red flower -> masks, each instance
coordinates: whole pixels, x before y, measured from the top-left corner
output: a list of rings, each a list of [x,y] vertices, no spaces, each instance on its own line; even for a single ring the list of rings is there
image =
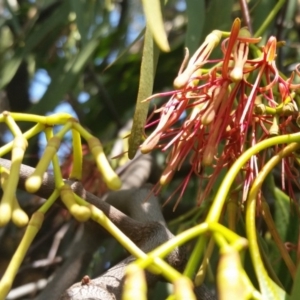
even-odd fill
[[[271,37],[261,51],[257,47],[256,57],[249,59],[249,43],[258,43],[260,39],[251,38],[246,28],[240,28],[240,22],[238,18],[233,24],[230,36],[222,42],[221,46],[224,56],[221,60],[209,61],[209,55],[222,38],[222,32],[216,31],[208,36],[190,60],[185,70],[183,71],[187,56],[174,83],[176,90],[172,92],[170,100],[159,109],[160,118],[156,128],[144,142],[141,146],[141,152],[146,153],[157,147],[165,151],[170,150],[168,155],[165,169],[160,180],[161,186],[169,183],[175,172],[181,168],[182,164],[188,161],[191,166],[191,171],[181,185],[182,194],[192,173],[203,179],[205,178],[205,168],[209,166],[213,167],[213,173],[209,176],[206,188],[199,199],[199,203],[209,194],[222,169],[229,166],[248,148],[273,134],[281,132],[296,132],[292,122],[294,111],[298,108],[293,101],[293,95],[292,90],[299,87],[292,84],[292,77],[286,80],[280,76],[275,63],[277,42],[275,37]],[[253,179],[258,172],[264,161],[260,156],[254,156],[244,169],[244,198]],[[208,64],[216,63],[208,71],[202,68]],[[204,170],[200,176],[200,169]]]

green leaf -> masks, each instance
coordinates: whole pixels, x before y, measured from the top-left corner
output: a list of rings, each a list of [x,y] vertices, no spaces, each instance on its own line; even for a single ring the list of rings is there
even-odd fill
[[[65,64],[60,65],[52,78],[51,82],[45,94],[39,103],[33,106],[31,112],[42,114],[52,110],[63,98],[66,93],[75,85],[83,69],[98,46],[99,44],[99,37],[102,31],[100,26],[95,33],[94,37],[89,41],[73,60],[69,61]]]
[[[75,23],[76,21],[77,28],[80,34],[81,43],[84,44],[89,40],[90,32],[91,27],[90,26],[91,22],[94,20],[97,15],[94,14],[100,12],[98,11],[102,8],[97,6],[100,4],[96,1],[92,1],[78,0],[76,1],[70,0],[70,5],[76,16]]]
[[[141,31],[133,41],[122,50],[120,50],[117,56],[112,62],[107,65],[103,71],[104,72],[106,71],[116,63],[123,57],[128,53],[132,46],[136,44],[136,42],[140,40],[145,34],[145,28],[141,30]]]
[[[62,24],[66,22],[69,10],[68,2],[63,2],[56,11],[51,14],[46,21],[35,25],[31,32],[30,32],[22,45],[17,48],[14,54],[11,58],[1,62],[2,64],[0,72],[0,89],[2,89],[5,85],[9,83],[12,78],[15,74],[20,64],[31,51],[46,39],[49,34],[57,27],[62,26]],[[2,56],[6,57],[5,55]]]
[[[186,8],[188,22],[187,24],[187,28],[185,41],[185,45],[189,50],[192,55],[195,52],[199,46],[200,42],[205,21],[205,4],[204,0],[186,0],[187,10]]]
[[[87,35],[86,28],[84,20],[84,15],[86,11],[86,6],[87,2],[86,1],[78,0],[76,1],[70,0],[70,3],[71,7],[75,13],[76,15],[76,23],[78,30],[80,34],[82,43],[85,43],[86,41]]]
[[[149,102],[140,102],[150,96],[152,92],[154,79],[158,57],[159,52],[153,41],[153,38],[149,28],[147,27],[146,29],[143,52],[140,75],[139,87],[136,106],[131,133],[129,140],[129,150],[128,155],[130,159],[134,158],[137,150],[142,140],[142,136],[147,116],[149,106]]]
[[[224,31],[230,31],[232,24],[232,8],[234,5],[234,0],[226,0],[226,5],[224,0],[209,0],[211,1],[206,1],[207,5],[206,14],[206,21],[204,24],[203,32],[203,36],[206,36],[216,29]],[[212,53],[210,57],[213,58],[222,57],[223,55],[220,48],[216,48]]]
[[[296,275],[294,280],[294,284],[293,286],[291,295],[290,300],[299,300],[300,294],[300,266],[299,264],[297,270]]]
[[[149,27],[155,41],[161,50],[166,52],[170,51],[170,47],[168,42],[166,33],[164,27],[164,26],[161,9],[161,5],[160,0],[142,0],[144,11],[146,16],[147,24]]]
[[[216,29],[229,31],[231,27],[232,23],[232,8],[234,4],[234,0],[227,0],[225,5],[223,0],[212,0],[207,2],[206,19],[207,20],[204,25],[204,34],[206,35],[210,33],[214,30]]]
[[[14,9],[13,10],[9,1],[5,1],[6,8],[9,12],[11,16],[11,24],[14,30],[13,30],[15,34],[20,35],[21,33],[21,26],[18,18],[17,15],[18,11],[17,13]]]
[[[23,51],[19,49],[19,50],[16,51],[14,56],[10,59],[5,62],[2,66],[1,70],[0,71],[0,89],[2,89],[5,85],[9,83],[15,74],[23,59],[24,55],[24,51]]]
[[[294,204],[292,201],[284,192],[277,188],[275,188],[275,194],[276,200],[275,204],[274,221],[281,238],[285,242],[290,242],[297,245],[299,233],[299,219],[293,208]],[[291,276],[288,276],[288,271],[285,264],[282,259],[278,264],[277,273],[281,281],[284,285],[287,290],[290,290],[292,284],[292,280]],[[296,260],[296,255],[294,252],[290,252],[292,259]]]

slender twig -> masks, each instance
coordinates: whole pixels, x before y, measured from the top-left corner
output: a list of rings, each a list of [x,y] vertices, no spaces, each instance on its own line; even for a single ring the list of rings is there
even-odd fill
[[[282,290],[276,285],[271,281],[263,264],[259,249],[257,242],[257,236],[255,223],[255,219],[256,201],[258,193],[260,190],[264,180],[269,173],[274,167],[278,163],[286,156],[290,154],[295,150],[299,149],[300,145],[297,143],[291,143],[282,150],[268,161],[262,169],[255,180],[249,193],[247,201],[246,216],[246,230],[249,243],[249,248],[252,259],[254,268],[260,285],[260,288],[264,296],[265,295],[272,296],[272,299],[280,299],[279,294]],[[294,273],[296,269],[290,259],[284,254],[285,263],[286,262],[291,272]]]
[[[249,28],[248,29],[252,36],[253,32],[251,21],[248,5],[246,0],[240,0],[241,11],[242,11],[244,21],[245,25]]]

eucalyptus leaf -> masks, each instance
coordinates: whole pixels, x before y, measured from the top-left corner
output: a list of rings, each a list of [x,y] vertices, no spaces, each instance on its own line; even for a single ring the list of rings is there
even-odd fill
[[[153,87],[154,78],[158,59],[158,54],[159,52],[153,41],[153,38],[149,27],[146,28],[144,43],[143,53],[141,66],[139,87],[136,105],[131,133],[129,140],[129,150],[128,155],[130,159],[133,159],[142,140],[142,136],[147,116],[149,106],[149,102],[140,102],[151,95]]]
[[[189,50],[192,55],[195,51],[196,51],[199,46],[205,21],[206,20],[205,15],[205,1],[203,0],[186,0],[187,10],[187,19],[188,19],[186,35],[185,41],[185,45]]]
[[[81,0],[77,0],[77,1],[70,0],[71,7],[74,11],[76,15],[76,23],[78,30],[80,34],[81,40],[84,44],[87,38],[87,27],[84,19],[84,15],[86,12],[86,7],[89,2]]]
[[[300,265],[298,265],[298,266],[295,278],[294,279],[294,284],[292,290],[291,297],[290,295],[290,300],[299,300],[300,296]]]
[[[145,14],[146,16],[147,23],[149,27],[155,41],[161,50],[166,52],[170,51],[170,48],[167,37],[166,32],[164,28],[163,17],[162,18],[161,5],[160,0],[142,0],[143,5]]]
[[[211,0],[206,2],[207,6],[205,18],[206,22],[204,24],[203,32],[203,36],[206,36],[216,29],[224,31],[229,31],[231,27],[232,21],[232,8],[234,4],[234,0],[226,0],[226,5],[223,0]],[[210,58],[214,58],[222,56],[221,49],[217,49],[212,52]]]
[[[76,83],[83,69],[100,43],[99,38],[102,29],[99,27],[95,33],[93,38],[88,42],[78,54],[75,58],[68,62],[64,65],[60,65],[57,72],[53,77],[51,82],[45,94],[39,103],[38,103],[33,107],[31,112],[45,113],[49,111],[54,107],[62,100],[64,96]]]
[[[35,48],[47,38],[47,37],[56,27],[61,26],[66,22],[69,11],[68,1],[64,2],[48,17],[47,22],[41,22],[32,29],[28,34],[27,38],[16,48],[15,52],[12,57],[1,62],[2,66],[0,70],[0,89],[1,89],[8,84],[15,74],[18,68],[21,63],[31,51],[35,50]]]
[[[276,199],[275,206],[274,221],[281,238],[285,242],[289,242],[293,244],[297,244],[298,240],[299,232],[299,219],[293,208],[294,204],[292,201],[283,191],[276,187],[275,189],[275,195]],[[280,279],[284,284],[286,289],[289,290],[292,284],[292,280],[291,276],[287,276],[287,269],[285,263],[281,260],[280,264],[278,264],[277,272]],[[291,257],[295,260],[296,258],[296,253],[290,252]]]

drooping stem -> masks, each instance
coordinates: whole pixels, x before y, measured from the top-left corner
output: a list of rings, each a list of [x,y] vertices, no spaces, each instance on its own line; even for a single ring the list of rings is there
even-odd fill
[[[280,299],[279,294],[283,292],[269,277],[263,263],[258,246],[255,222],[255,216],[256,202],[257,196],[261,188],[263,182],[270,171],[272,171],[276,164],[280,162],[284,157],[290,154],[294,151],[300,147],[299,143],[291,143],[278,153],[274,156],[267,162],[259,173],[257,177],[254,181],[247,200],[246,217],[246,230],[249,243],[249,248],[253,263],[254,269],[260,285],[261,290],[264,295],[272,295],[272,299]]]
[[[263,150],[279,144],[288,144],[296,142],[300,142],[300,133],[296,133],[294,134],[290,134],[273,137],[258,143],[243,153],[236,161],[232,166],[227,173],[218,190],[215,198],[210,209],[205,222],[211,223],[212,222],[218,222],[220,216],[225,202],[229,192],[232,184],[238,174],[242,168],[252,156],[258,153]]]

